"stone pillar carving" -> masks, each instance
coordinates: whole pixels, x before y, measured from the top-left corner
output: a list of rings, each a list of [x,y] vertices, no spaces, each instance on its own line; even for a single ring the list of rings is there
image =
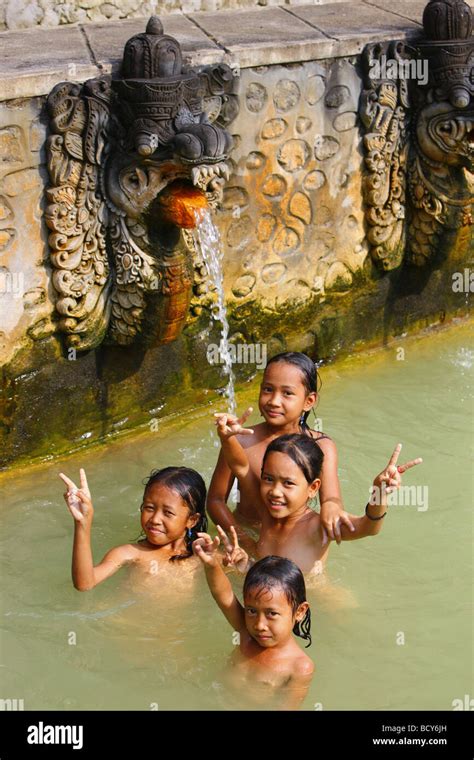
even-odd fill
[[[364,195],[369,242],[373,259],[387,271],[399,266],[404,259],[421,266],[436,255],[444,256],[460,244],[467,248],[472,245],[474,146],[474,42],[472,36],[472,9],[462,0],[430,0],[423,15],[424,37],[410,46],[400,42],[366,46],[363,56],[365,85],[360,104],[360,114],[365,131],[364,146],[366,173],[364,179]]]

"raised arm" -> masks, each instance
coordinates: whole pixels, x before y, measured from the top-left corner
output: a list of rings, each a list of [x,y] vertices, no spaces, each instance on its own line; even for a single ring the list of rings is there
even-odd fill
[[[242,427],[244,423],[253,410],[249,407],[240,418],[226,413],[219,413],[215,414],[217,431],[222,445],[222,450],[225,460],[233,475],[240,480],[244,479],[249,473],[250,467],[247,455],[244,449],[236,437],[238,435],[248,436],[254,434],[254,430]]]
[[[226,618],[235,631],[241,632],[246,631],[244,610],[234,593],[229,580],[222,568],[218,558],[217,551],[220,541],[217,535],[213,541],[207,533],[198,533],[199,538],[193,543],[193,551],[199,558],[204,566],[207,582],[212,595]]]
[[[81,488],[79,489],[74,482],[61,472],[60,477],[68,488],[64,495],[65,501],[74,520],[74,533],[72,563],[72,576],[74,587],[80,591],[88,591],[104,580],[112,575],[130,559],[130,549],[126,546],[116,547],[109,551],[98,566],[94,567],[91,545],[91,531],[94,511],[85,471],[81,468],[80,473]]]
[[[378,534],[382,528],[383,519],[387,513],[387,495],[401,486],[403,473],[422,462],[422,458],[417,458],[402,465],[397,465],[399,455],[403,444],[397,444],[387,466],[373,481],[372,494],[365,510],[365,515],[356,517],[351,515],[351,519],[355,529],[353,532],[342,525],[342,540],[353,540]]]

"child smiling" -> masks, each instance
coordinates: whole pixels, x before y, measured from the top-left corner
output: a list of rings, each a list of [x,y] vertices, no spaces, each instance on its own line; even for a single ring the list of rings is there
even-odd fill
[[[321,485],[321,474],[324,456],[318,444],[308,436],[288,434],[275,439],[266,447],[261,468],[259,495],[264,508],[259,538],[254,547],[256,557],[262,557],[270,554],[291,558],[305,573],[319,571],[327,556],[330,544],[321,538],[321,517],[309,505],[309,501],[315,497]],[[353,540],[377,534],[382,529],[382,521],[386,514],[387,496],[393,489],[400,487],[402,473],[420,463],[420,457],[403,465],[397,465],[402,445],[398,443],[385,469],[373,481],[373,497],[362,516],[350,515],[353,531],[342,525],[342,540]],[[217,429],[222,445],[222,450],[231,471],[243,483],[253,476],[247,452],[240,443],[236,435],[242,435],[242,422],[245,416],[239,419],[232,415],[217,414]],[[245,435],[252,435],[253,430],[246,430]]]

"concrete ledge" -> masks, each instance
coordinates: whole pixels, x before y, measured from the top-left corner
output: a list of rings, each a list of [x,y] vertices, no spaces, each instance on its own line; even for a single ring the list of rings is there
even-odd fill
[[[186,61],[191,64],[206,64],[224,61],[244,68],[358,55],[370,40],[405,39],[417,35],[422,31],[421,20],[426,0],[356,0],[347,3],[339,0],[333,3],[284,5],[240,10],[166,15],[162,17],[165,32],[180,40]],[[145,30],[146,19],[134,19],[117,22],[63,26],[52,29],[29,29],[24,31],[0,33],[0,45],[3,53],[0,63],[0,101],[46,95],[56,83],[65,80],[82,82],[101,73],[118,73],[125,42],[134,34]],[[474,8],[474,0],[468,1]]]

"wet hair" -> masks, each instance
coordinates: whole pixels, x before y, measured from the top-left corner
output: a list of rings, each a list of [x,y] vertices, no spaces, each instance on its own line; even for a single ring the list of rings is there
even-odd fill
[[[280,452],[289,456],[292,460],[302,471],[308,483],[312,483],[316,478],[320,477],[324,456],[322,451],[316,440],[309,436],[304,434],[285,434],[274,439],[267,447],[264,454],[262,464],[262,474],[264,469],[266,458],[272,452]]]
[[[294,615],[299,606],[306,601],[306,591],[303,573],[297,565],[291,560],[277,556],[270,555],[256,562],[250,569],[245,578],[243,589],[244,598],[249,589],[255,589],[260,593],[272,588],[281,587],[292,609]],[[311,645],[311,615],[309,607],[303,619],[296,622],[293,628],[293,633],[303,639],[308,641],[306,648]]]
[[[285,363],[290,364],[298,368],[302,376],[302,382],[307,394],[318,392],[318,379],[321,387],[321,381],[317,371],[317,366],[307,355],[300,352],[284,352],[271,357],[268,361],[266,367],[273,363]],[[311,410],[302,412],[300,420],[300,425],[303,431],[309,430],[309,426],[307,420]]]
[[[162,483],[176,492],[187,505],[192,515],[198,514],[199,518],[195,526],[187,530],[185,535],[186,553],[172,556],[169,561],[181,560],[192,556],[192,544],[198,537],[197,532],[207,532],[207,519],[205,511],[206,493],[205,483],[201,475],[193,469],[181,466],[171,466],[152,471],[149,477],[144,481],[145,487],[144,496],[148,488],[157,483]]]

